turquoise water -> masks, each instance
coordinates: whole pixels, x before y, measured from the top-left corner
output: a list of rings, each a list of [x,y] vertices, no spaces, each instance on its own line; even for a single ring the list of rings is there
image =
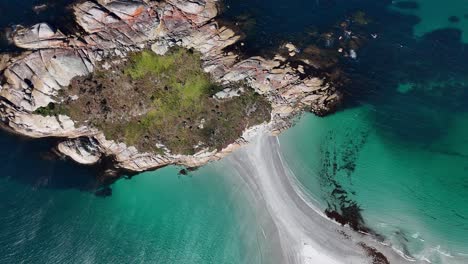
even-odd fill
[[[348,100],[344,110],[325,118],[319,118],[309,115],[304,116],[295,127],[282,136],[282,145],[288,160],[300,181],[322,205],[324,210],[354,203],[359,205],[365,224],[408,255],[440,264],[441,254],[467,257],[468,251],[468,173],[468,118],[467,105],[468,63],[465,43],[468,30],[467,19],[463,16],[468,13],[468,1],[413,1],[418,3],[418,9],[401,9],[391,4],[384,10],[379,11],[384,19],[374,18],[381,24],[377,28],[380,37],[363,49],[358,62],[347,63],[355,82],[345,89]],[[460,23],[452,23],[447,19],[451,16],[460,17]]]
[[[257,239],[257,221],[240,188],[223,175],[224,163],[216,163],[185,176],[178,175],[179,168],[171,167],[138,175],[130,180],[121,180],[111,186],[112,195],[105,197],[97,196],[93,193],[98,185],[94,177],[100,173],[98,168],[79,166],[68,161],[57,160],[48,152],[54,144],[53,140],[26,140],[0,132],[0,153],[2,157],[0,180],[0,263],[204,263],[260,263],[265,257]],[[12,49],[2,38],[7,30],[18,22],[27,25],[39,22],[49,22],[66,32],[72,18],[65,5],[73,0],[24,0],[13,3],[8,0],[0,0],[0,51]],[[32,5],[47,3],[48,7],[44,12],[34,13]]]
[[[468,27],[468,15],[467,10],[468,2],[465,0],[452,0],[448,3],[442,1],[432,0],[417,0],[415,1],[411,1],[417,4],[418,8],[411,8],[409,9],[394,7],[397,11],[417,16],[420,20],[414,27],[414,32],[416,36],[420,37],[436,29],[451,28],[455,28],[464,32],[462,36],[463,42],[468,43],[468,34],[466,30]],[[457,22],[448,20],[448,18],[454,16],[459,20]],[[396,5],[399,2],[409,2],[407,1],[395,1]]]
[[[89,186],[78,179],[93,176],[86,169],[53,161],[36,161],[36,149],[24,146],[14,138],[3,136],[10,141],[3,144],[4,148],[10,146],[10,150],[3,149],[1,154],[11,151],[0,167],[2,171],[0,182],[0,263],[16,263],[20,260],[26,263],[260,263],[261,253],[256,237],[257,232],[254,215],[244,199],[241,191],[221,177],[221,164],[214,164],[199,170],[187,176],[177,176],[178,168],[167,168],[154,172],[144,173],[130,180],[120,180],[112,186],[112,195],[108,197],[99,197],[90,192],[77,190],[77,186]],[[62,177],[75,177],[68,182],[76,182],[71,186],[60,184]],[[29,156],[29,160],[23,158],[20,166],[14,158]],[[13,143],[24,148],[14,148]],[[46,165],[34,166],[36,162]],[[26,178],[22,175],[27,173],[31,176]],[[63,170],[59,166],[67,166]]]
[[[324,210],[330,204],[337,203],[335,196],[331,195],[336,186],[330,184],[327,177],[331,174],[347,193],[347,198],[360,205],[365,223],[372,229],[384,236],[400,249],[414,256],[424,256],[437,262],[439,252],[429,252],[439,246],[444,253],[466,253],[468,232],[468,196],[467,189],[468,147],[459,143],[460,135],[466,135],[468,128],[467,115],[450,126],[451,132],[430,146],[425,147],[388,141],[380,135],[378,130],[372,127],[373,109],[367,106],[339,113],[333,116],[321,119],[310,115],[303,117],[297,126],[289,131],[281,138],[285,156],[301,182],[310,190],[310,194],[322,203]],[[328,160],[334,160],[340,169],[334,171]]]

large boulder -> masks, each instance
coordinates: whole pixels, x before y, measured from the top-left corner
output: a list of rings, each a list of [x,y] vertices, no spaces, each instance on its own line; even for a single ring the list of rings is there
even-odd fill
[[[17,30],[13,36],[13,40],[15,45],[22,48],[29,49],[39,49],[54,48],[58,48],[66,46],[65,41],[67,37],[63,33],[58,30],[54,30],[51,26],[45,23],[40,23],[27,28]]]

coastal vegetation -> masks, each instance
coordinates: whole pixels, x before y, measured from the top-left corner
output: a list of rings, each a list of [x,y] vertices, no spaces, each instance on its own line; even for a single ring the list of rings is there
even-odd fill
[[[34,113],[37,114],[44,116],[50,116],[67,115],[68,113],[68,109],[67,107],[60,104],[50,103],[48,105],[44,107],[40,107],[35,110]]]
[[[162,57],[149,50],[131,54],[126,62],[105,67],[101,66],[91,75],[74,78],[69,87],[61,96],[64,102],[37,109],[36,113],[46,115],[68,114],[77,123],[95,127],[103,131],[107,139],[114,140],[134,146],[140,151],[162,152],[164,146],[173,153],[182,154],[193,154],[205,148],[219,150],[238,139],[246,128],[270,120],[271,106],[267,100],[250,89],[245,89],[239,96],[223,99],[214,98],[215,94],[225,88],[216,83],[203,71],[199,53],[177,47]],[[230,89],[244,87],[241,83]]]

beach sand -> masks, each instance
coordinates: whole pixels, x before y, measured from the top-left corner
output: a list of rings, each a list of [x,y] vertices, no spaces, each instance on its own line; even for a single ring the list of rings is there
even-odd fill
[[[357,233],[346,226],[344,227],[328,219],[318,208],[298,183],[293,174],[283,160],[281,155],[279,142],[276,137],[260,136],[250,146],[246,147],[235,153],[229,159],[237,174],[247,187],[256,210],[258,219],[262,219],[264,241],[270,243],[264,254],[271,263],[319,263],[323,264],[348,263],[362,264],[367,263],[377,263],[361,245],[363,243],[379,252],[383,253],[390,263],[419,263],[413,260],[406,259],[388,246],[383,245],[370,236]]]

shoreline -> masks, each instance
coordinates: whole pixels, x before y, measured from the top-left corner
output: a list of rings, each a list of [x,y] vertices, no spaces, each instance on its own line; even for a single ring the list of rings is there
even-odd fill
[[[54,101],[54,94],[65,87],[76,76],[85,75],[93,72],[96,64],[114,55],[124,58],[131,52],[137,51],[149,46],[161,53],[173,46],[181,46],[188,49],[192,48],[201,52],[204,69],[218,82],[224,85],[242,80],[248,80],[248,86],[269,100],[273,109],[270,122],[261,126],[268,126],[272,133],[279,133],[291,125],[289,120],[301,112],[309,110],[321,115],[331,111],[340,100],[341,96],[334,86],[319,77],[311,75],[300,76],[303,68],[308,68],[307,64],[290,64],[287,58],[280,56],[270,60],[259,57],[242,58],[241,54],[224,51],[239,41],[240,37],[230,29],[219,25],[215,19],[218,15],[217,1],[208,0],[202,4],[189,2],[181,0],[157,3],[146,3],[126,2],[122,5],[104,2],[97,3],[81,1],[74,6],[76,20],[87,33],[75,36],[56,31],[46,24],[40,24],[16,32],[13,38],[16,45],[30,51],[25,51],[18,57],[10,58],[3,71],[3,81],[0,85],[2,104],[0,108],[3,123],[21,135],[39,138],[44,137],[67,138],[58,148],[61,152],[76,161],[82,163],[96,163],[101,157],[115,156],[115,170],[121,168],[136,172],[150,170],[171,164],[189,167],[197,167],[224,157],[247,142],[256,131],[256,127],[246,129],[241,138],[220,151],[205,150],[190,156],[170,154],[141,153],[135,148],[122,143],[107,140],[103,133],[91,127],[76,127],[73,121],[66,116],[42,117],[32,114],[34,110]],[[122,40],[106,39],[110,35],[122,36]],[[101,17],[113,14],[118,18]]]
[[[324,263],[425,263],[402,255],[392,248],[378,241],[370,234],[363,234],[352,230],[348,225],[343,226],[329,218],[314,205],[298,184],[282,158],[279,149],[279,138],[263,135],[258,137],[255,143],[233,154],[228,160],[235,168],[237,172],[237,178],[242,180],[255,204],[261,217],[267,217],[272,225],[268,227],[274,236],[266,241],[280,241],[277,251],[282,252],[282,259],[277,263],[315,263],[319,260]]]

